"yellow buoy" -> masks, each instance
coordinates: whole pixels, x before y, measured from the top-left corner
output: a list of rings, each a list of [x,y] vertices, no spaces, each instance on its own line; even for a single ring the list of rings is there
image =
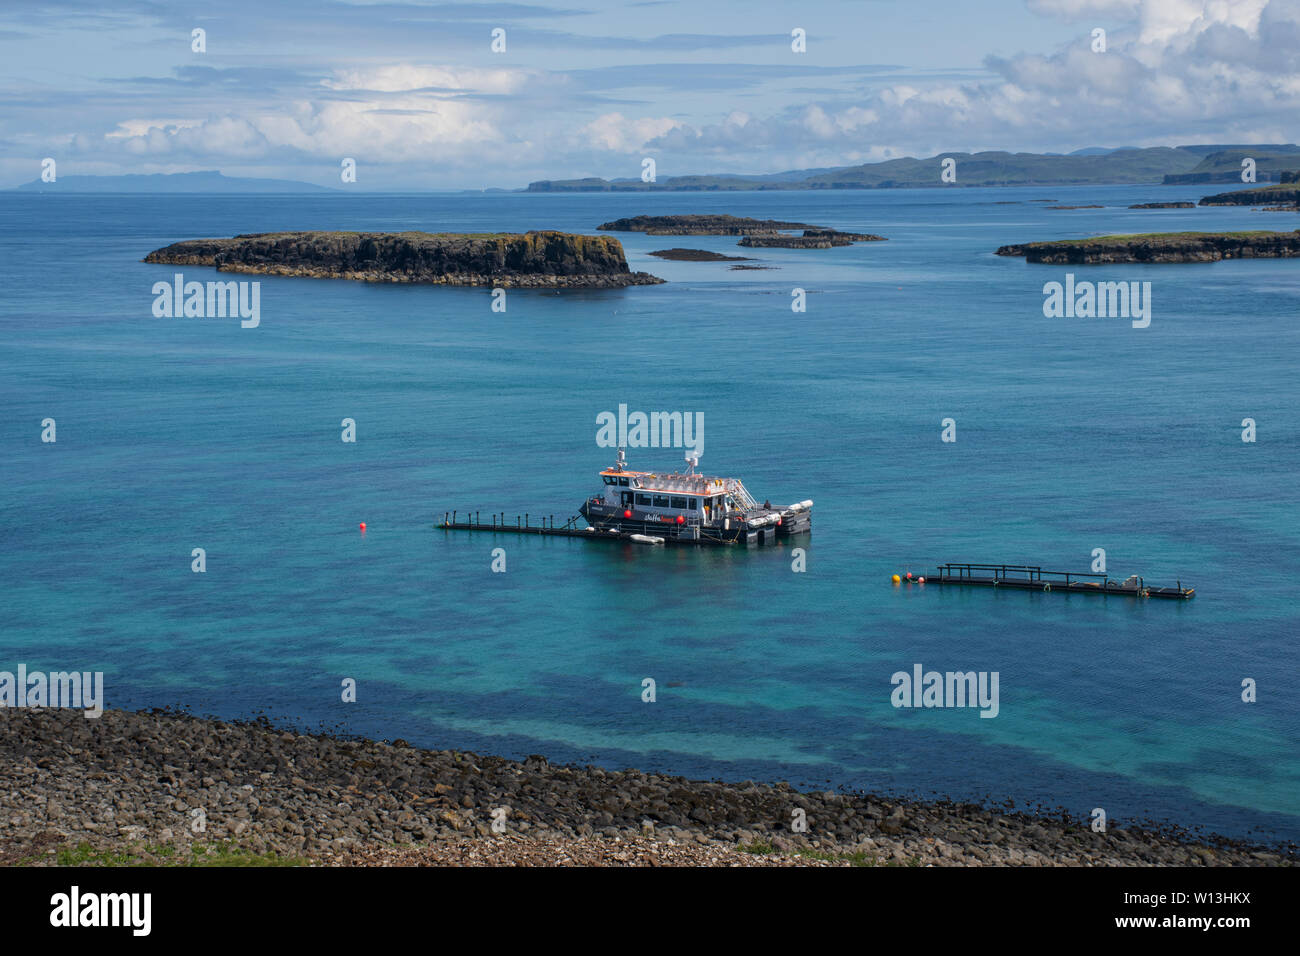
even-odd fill
[[[892,575],[892,582],[895,584],[899,584],[901,580],[900,576],[897,574]]]

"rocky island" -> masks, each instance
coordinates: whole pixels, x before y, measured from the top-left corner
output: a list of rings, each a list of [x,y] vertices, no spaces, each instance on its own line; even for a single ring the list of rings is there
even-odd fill
[[[1130,209],[1184,209],[1195,208],[1195,204],[1191,202],[1179,201],[1167,201],[1163,202],[1154,202],[1135,204],[1129,206]]]
[[[841,232],[837,230],[820,228],[804,229],[800,237],[777,233],[752,233],[742,238],[737,245],[749,247],[809,248],[827,248],[850,245],[857,242],[878,241],[885,241],[885,237],[876,235]]]
[[[721,214],[682,214],[658,216],[641,215],[619,219],[601,224],[597,229],[601,231],[640,232],[657,236],[680,235],[707,236],[745,236],[754,233],[773,233],[785,230],[823,229],[809,224],[769,219],[765,220]]]
[[[652,251],[648,254],[655,257],[673,261],[695,261],[710,262],[733,261],[750,261],[748,257],[740,256],[730,256],[706,250],[691,249],[675,247],[670,249]]]
[[[1029,263],[1063,264],[1154,263],[1207,262],[1227,259],[1300,257],[1300,229],[1293,232],[1258,231],[1223,233],[1203,233],[1191,232],[1104,236],[1086,239],[1037,242],[1003,246],[995,250],[998,256],[1025,257]]]
[[[630,272],[620,241],[611,237],[594,237],[551,231],[533,231],[522,234],[291,232],[245,234],[229,238],[185,240],[151,252],[144,260],[148,263],[215,267],[219,271],[273,275],[450,285],[537,288],[617,288],[661,283],[665,280],[643,272]]]
[[[746,247],[813,248],[822,249],[868,241],[885,241],[885,236],[844,232],[822,226],[776,220],[764,220],[721,214],[681,214],[683,215],[649,216],[643,215],[615,220],[598,226],[598,230],[641,232],[652,235],[741,236],[738,245]],[[791,235],[792,231],[802,230],[802,235]]]
[[[1288,184],[1281,184],[1248,189],[1236,190],[1203,197],[1199,202],[1200,206],[1246,205],[1274,205],[1290,203],[1300,209],[1300,185]]]

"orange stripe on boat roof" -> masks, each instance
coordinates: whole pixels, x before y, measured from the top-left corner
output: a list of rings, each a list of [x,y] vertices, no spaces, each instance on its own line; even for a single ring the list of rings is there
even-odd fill
[[[705,481],[719,481],[726,480],[719,476],[708,476],[700,474],[689,475],[676,473],[654,473],[639,471],[607,469],[599,473],[603,476],[652,476],[664,478],[674,478]]]
[[[638,471],[620,471],[612,469],[608,469],[599,473],[603,476],[653,477],[667,479],[677,479],[701,482],[719,482],[727,480],[720,476],[710,476],[699,474],[690,475],[674,473],[654,473]]]
[[[646,492],[655,492],[678,497],[713,497],[720,496],[727,493],[720,489],[709,489],[697,491],[682,489],[658,488],[643,486],[635,490]]]

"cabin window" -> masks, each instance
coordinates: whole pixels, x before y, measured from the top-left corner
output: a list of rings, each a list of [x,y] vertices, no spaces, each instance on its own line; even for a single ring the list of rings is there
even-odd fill
[[[671,497],[671,508],[679,510],[685,510],[687,507],[687,502],[685,498],[681,497]]]
[[[603,477],[604,484],[611,485],[615,484],[615,479],[608,476]]]
[[[698,510],[698,504],[696,498],[689,498],[688,501],[688,506],[689,510],[694,511]]]
[[[622,492],[622,502],[624,506],[631,506],[633,503],[633,493],[629,492]]]
[[[653,507],[667,508],[670,506],[668,496],[660,495],[655,495],[653,498]]]
[[[651,496],[637,493],[636,496],[636,504],[643,506],[650,506],[652,503]]]
[[[621,486],[625,487],[629,485],[629,478],[619,478],[617,483]]]

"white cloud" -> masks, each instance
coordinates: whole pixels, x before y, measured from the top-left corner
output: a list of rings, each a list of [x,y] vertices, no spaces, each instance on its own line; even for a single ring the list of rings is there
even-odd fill
[[[104,138],[135,156],[189,155],[195,157],[247,159],[281,151],[297,152],[316,159],[363,158],[373,163],[471,162],[485,149],[507,147],[511,138],[506,132],[509,105],[426,90],[430,87],[452,88],[466,92],[504,93],[527,83],[527,74],[514,71],[451,70],[445,67],[399,66],[340,72],[320,84],[332,93],[318,99],[301,99],[278,108],[215,116],[200,120],[170,121],[126,120]],[[656,125],[634,120],[651,136],[659,131]],[[336,91],[353,95],[336,99]]]
[[[714,114],[702,113],[706,99],[677,88],[635,83],[635,101],[618,100],[619,89],[592,91],[591,79],[563,70],[464,67],[444,64],[398,63],[340,68],[300,82],[288,101],[248,99],[215,86],[181,87],[175,99],[133,106],[104,133],[53,127],[40,136],[28,128],[11,135],[39,156],[58,142],[87,163],[120,160],[124,166],[285,166],[335,170],[341,156],[390,167],[393,181],[498,184],[582,174],[627,175],[626,157],[656,155],[661,175],[700,172],[752,172],[853,163],[972,147],[1062,151],[1088,145],[1154,145],[1187,142],[1285,142],[1295,140],[1296,101],[1300,93],[1300,0],[1025,0],[1037,14],[1080,21],[1071,44],[986,61],[983,81],[910,77],[894,83],[874,81],[856,95],[832,92],[735,97]],[[1091,52],[1091,27],[1108,29],[1108,50]]]
[[[387,93],[434,89],[495,94],[508,94],[518,92],[537,80],[539,74],[535,71],[467,69],[454,67],[396,64],[386,66],[339,70],[331,78],[321,81],[325,88],[338,91],[357,91]]]
[[[877,89],[853,105],[811,104],[745,123],[679,127],[657,144],[708,153],[723,143],[772,150],[796,148],[825,162],[841,162],[848,150],[875,150],[880,142],[911,144],[908,151],[919,156],[976,142],[980,148],[1070,149],[1085,145],[1169,144],[1177,142],[1294,141],[1295,95],[1300,86],[1300,2],[1294,0],[1138,0],[1116,2],[1033,0],[1032,8],[1061,15],[1082,15],[1110,10],[1126,14],[1133,24],[1110,30],[1106,53],[1093,53],[1089,29],[1067,47],[1049,55],[1032,53],[986,62],[998,79],[977,83],[898,84]]]
[[[609,151],[623,153],[644,151],[652,140],[656,140],[673,130],[685,126],[679,121],[667,118],[647,118],[630,119],[618,112],[605,113],[581,128],[580,133],[590,144]]]
[[[1141,0],[1026,0],[1030,9],[1042,14],[1075,20],[1087,17],[1102,18],[1131,19],[1136,15],[1141,5]]]

